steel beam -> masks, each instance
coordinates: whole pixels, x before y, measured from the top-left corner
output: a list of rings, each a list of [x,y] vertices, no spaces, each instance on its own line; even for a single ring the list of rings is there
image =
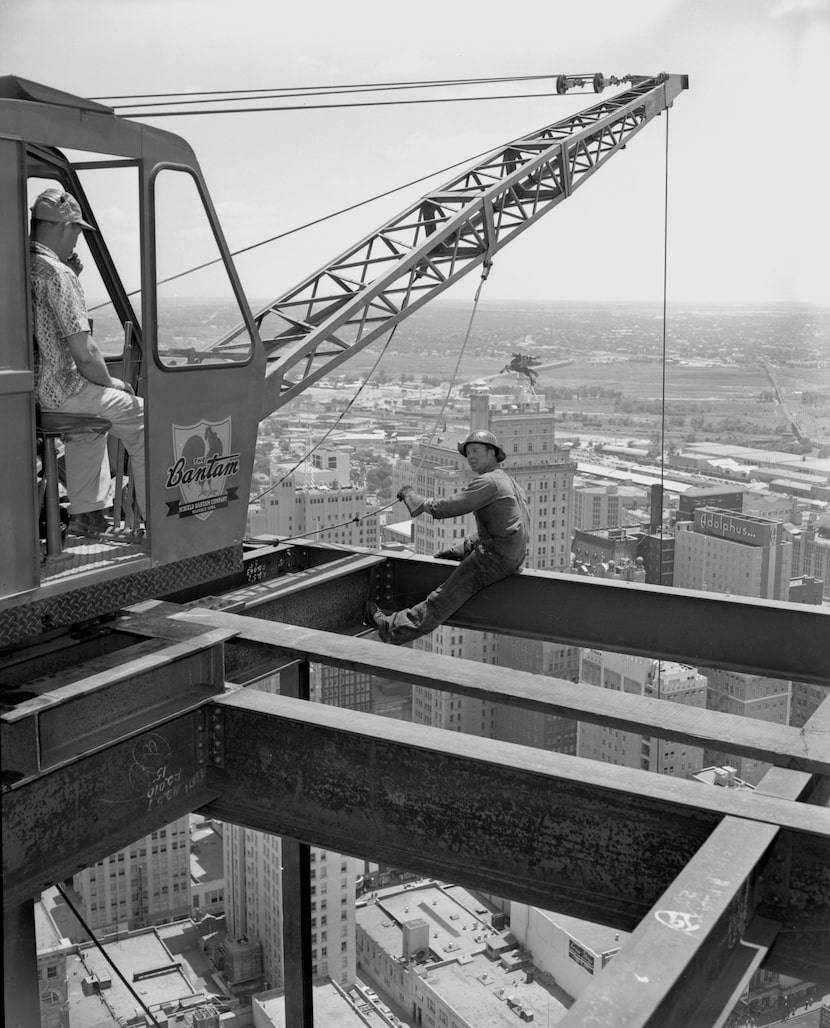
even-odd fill
[[[238,633],[236,645],[244,643],[273,647],[274,654],[289,659],[309,660],[370,673],[491,702],[517,706],[546,714],[553,714],[703,747],[712,747],[776,764],[789,765],[822,774],[830,774],[830,733],[793,728],[657,700],[480,663],[316,631],[285,624],[272,624],[249,618],[201,608],[183,611],[171,617],[208,628]]]
[[[206,810],[214,816],[273,833],[293,836],[311,844],[403,867],[631,931],[672,883],[725,816],[739,819],[749,833],[779,830],[791,844],[790,890],[777,914],[783,925],[812,932],[816,950],[830,953],[830,897],[824,884],[830,860],[830,810],[750,793],[711,788],[650,773],[410,724],[242,689],[211,706],[222,713],[226,749],[222,768],[210,768],[208,786],[220,796]]]
[[[779,832],[774,826],[726,817],[656,903],[593,986],[581,995],[561,1023],[563,1028],[618,1028],[662,1028],[667,1025],[709,1026],[716,1022],[723,1006],[740,990],[767,951],[778,929],[770,925],[763,946],[742,947],[756,904],[754,893],[758,868]]]
[[[14,907],[53,884],[201,806],[215,796],[206,785],[206,736],[205,711],[194,711],[58,769],[4,791],[2,799],[4,907]]]
[[[152,638],[123,650],[107,653],[78,666],[71,665],[35,681],[27,682],[20,701],[0,715],[4,772],[18,779],[30,777],[200,705],[208,698],[222,691],[224,670],[221,643],[232,633],[213,630],[173,644]]]
[[[621,583],[542,571],[525,570],[482,591],[465,604],[448,622],[461,627],[676,660],[696,666],[710,666],[830,686],[830,608],[778,602],[633,583]],[[392,569],[392,608],[408,606],[442,584],[452,569],[451,563],[416,557],[405,559],[391,555],[386,558]]]

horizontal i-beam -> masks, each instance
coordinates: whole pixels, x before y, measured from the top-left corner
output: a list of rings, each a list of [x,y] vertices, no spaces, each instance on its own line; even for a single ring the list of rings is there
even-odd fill
[[[775,764],[800,768],[818,774],[830,774],[830,733],[806,725],[804,730],[619,692],[487,664],[396,647],[285,624],[274,624],[234,614],[197,608],[171,616],[179,620],[228,633],[236,631],[238,639],[272,647],[275,657],[311,661],[371,674],[381,674],[405,682],[473,698],[559,716],[740,755]]]
[[[779,828],[792,842],[791,889],[778,917],[815,929],[815,940],[827,942],[830,897],[820,883],[830,860],[830,811],[818,807],[683,781],[636,770],[425,727],[243,689],[210,705],[220,717],[224,747],[221,762],[210,767],[207,786],[220,795],[206,810],[212,816],[276,834],[289,835],[318,846],[403,867],[631,931],[726,815]]]
[[[543,571],[526,570],[481,591],[461,608],[448,623],[461,627],[675,660],[696,666],[715,667],[830,686],[830,612],[828,608],[632,583],[623,583]],[[453,568],[449,563],[422,558],[404,558],[387,556],[392,569],[390,590],[380,601],[385,610],[409,606],[441,584]]]
[[[189,713],[6,790],[2,797],[2,846],[4,907],[14,907],[55,883],[201,806],[215,795],[207,789],[208,731],[205,708]]]

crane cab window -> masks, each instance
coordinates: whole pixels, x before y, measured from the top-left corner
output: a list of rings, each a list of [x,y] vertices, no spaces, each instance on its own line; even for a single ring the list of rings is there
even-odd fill
[[[249,361],[253,351],[252,339],[246,329],[240,327],[242,313],[195,178],[186,170],[163,168],[154,178],[155,241],[158,332],[157,353],[163,367],[173,369],[208,365],[229,366]]]

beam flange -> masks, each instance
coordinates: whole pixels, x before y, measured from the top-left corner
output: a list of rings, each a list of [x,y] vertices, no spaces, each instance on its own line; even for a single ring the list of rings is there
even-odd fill
[[[212,815],[337,851],[383,861],[631,931],[688,863],[724,817],[737,818],[753,833],[757,824],[781,831],[792,840],[792,878],[798,885],[778,914],[783,924],[792,919],[824,936],[830,901],[820,881],[830,863],[830,810],[747,793],[711,788],[650,773],[419,726],[242,689],[212,705],[223,713],[224,765],[210,770],[208,784],[221,797],[207,808]]]
[[[237,639],[274,648],[274,653],[288,659],[319,661],[334,666],[388,676],[400,681],[503,704],[678,741],[697,746],[715,748],[776,764],[791,765],[820,774],[830,774],[830,735],[806,726],[804,730],[602,689],[511,669],[507,678],[503,667],[379,644],[285,624],[275,624],[218,611],[191,609],[172,616],[177,619],[229,632],[237,631]]]
[[[710,666],[830,686],[830,608],[778,602],[633,583],[623,583],[543,571],[525,570],[485,589],[465,604],[448,623],[467,628],[677,660],[695,666]],[[390,554],[386,559],[392,567],[394,587],[393,607],[403,607],[426,595],[444,581],[453,567],[448,562],[416,557],[405,559]]]

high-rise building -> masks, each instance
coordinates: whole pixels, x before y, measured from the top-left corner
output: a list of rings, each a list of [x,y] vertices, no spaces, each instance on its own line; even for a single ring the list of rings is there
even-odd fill
[[[189,816],[184,816],[73,876],[73,885],[81,900],[83,917],[91,929],[101,931],[138,928],[154,924],[160,924],[192,914]],[[149,783],[150,790],[166,781]]]
[[[794,576],[807,575],[823,581],[823,595],[825,600],[830,600],[830,515],[826,515],[801,526],[788,526],[793,540],[793,553],[792,572]]]
[[[496,709],[496,739],[561,753],[576,754],[577,723],[574,719],[548,714],[543,715],[506,704],[499,704]],[[575,682],[579,681],[580,647],[512,636],[502,635],[499,639],[498,659],[501,666]]]
[[[574,482],[573,493],[573,524],[575,529],[589,531],[618,528],[627,524],[626,511],[648,507],[648,495],[646,490],[635,486],[599,483],[582,480]]]
[[[709,709],[779,724],[790,724],[792,685],[789,681],[735,671],[711,668],[701,668],[708,680],[707,705]],[[706,749],[705,762],[709,764],[727,764],[734,767],[739,778],[756,786],[771,765],[764,762],[719,750]]]
[[[589,685],[680,704],[702,708],[706,707],[707,679],[694,668],[679,663],[585,648],[581,661],[581,680]],[[690,771],[700,768],[703,761],[703,749],[678,742],[655,739],[632,732],[581,722],[578,731],[577,754],[583,757],[684,778]]]
[[[792,542],[783,525],[775,521],[704,507],[695,509],[692,522],[683,522],[676,525],[673,585],[678,587],[780,600],[788,600],[792,561]]]
[[[368,514],[366,490],[349,484],[350,468],[348,454],[333,449],[315,454],[299,468],[279,478],[274,486],[249,505],[247,529],[248,536],[273,535],[292,538],[312,536],[325,543],[376,548],[378,541],[378,514]]]
[[[236,982],[229,974],[227,955],[225,973],[235,985],[249,978],[264,978],[271,989],[284,985],[283,964],[282,839],[278,836],[229,824],[224,831],[226,864],[235,858],[239,876],[245,879],[235,890],[228,890],[226,902],[227,928],[231,946],[252,947],[252,959],[241,963]],[[312,972],[315,977],[327,977],[341,985],[353,983],[355,970],[355,882],[360,868],[356,859],[312,847],[311,854],[311,892]],[[244,869],[237,866],[244,854]]]
[[[744,495],[747,489],[742,486],[729,487],[718,485],[691,486],[678,496],[677,521],[692,521],[696,510],[701,507],[714,508],[738,514],[744,513]]]
[[[226,878],[225,907],[227,931],[234,961],[231,976],[226,953],[225,974],[234,985],[250,979],[264,979],[270,989],[283,987],[283,942],[282,841],[280,837],[228,823],[224,825],[223,852]],[[328,977],[340,985],[353,982],[355,969],[354,917],[355,883],[362,866],[356,859],[311,847],[312,971],[316,978]],[[326,684],[321,674],[312,665],[311,700],[326,702],[333,700],[332,692],[325,700]],[[273,693],[279,693],[279,673],[262,678],[252,688]],[[353,682],[355,703],[363,704],[363,689]],[[339,699],[344,699],[348,684],[335,689]]]

